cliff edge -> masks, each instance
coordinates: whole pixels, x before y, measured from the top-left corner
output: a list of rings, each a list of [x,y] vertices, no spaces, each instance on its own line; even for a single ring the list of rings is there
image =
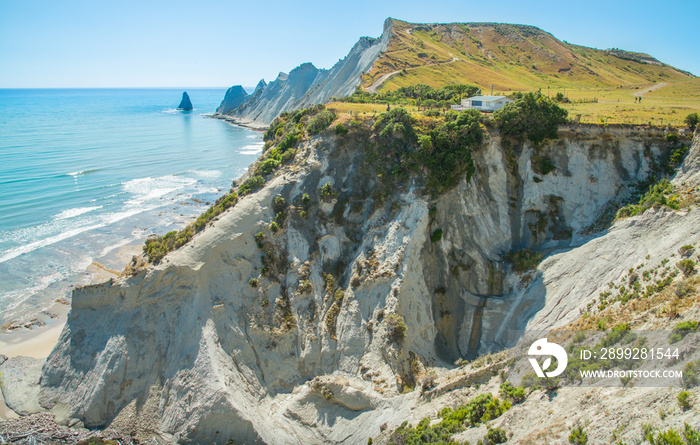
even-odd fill
[[[407,391],[433,372],[442,403],[482,377],[456,378],[453,362],[508,348],[507,330],[560,327],[576,320],[605,288],[643,258],[650,265],[685,244],[700,242],[700,210],[674,211],[655,210],[618,222],[608,230],[590,232],[606,208],[649,177],[676,146],[662,135],[600,127],[560,129],[559,138],[536,145],[512,142],[490,133],[473,153],[474,171],[441,195],[427,193],[420,175],[394,181],[389,189],[375,169],[381,161],[372,157],[375,127],[361,125],[343,136],[327,130],[297,143],[292,162],[273,173],[264,188],[247,195],[186,244],[156,265],[133,276],[75,290],[68,322],[35,387],[41,408],[64,413],[90,427],[110,428],[187,443],[241,441],[247,443],[366,443],[368,439],[434,405],[424,391]],[[538,268],[522,273],[503,256],[528,248],[549,254]],[[691,167],[700,155],[700,140],[696,137],[682,171],[694,179],[699,173]],[[553,168],[541,171],[541,157],[548,157]],[[252,179],[265,162],[250,167]]]

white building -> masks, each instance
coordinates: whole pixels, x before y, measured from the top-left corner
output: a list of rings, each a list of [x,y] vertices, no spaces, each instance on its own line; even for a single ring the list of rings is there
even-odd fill
[[[514,102],[512,100],[504,96],[475,96],[467,99],[462,99],[460,105],[452,105],[451,108],[454,111],[462,111],[473,108],[481,111],[490,112],[496,111],[508,103]]]

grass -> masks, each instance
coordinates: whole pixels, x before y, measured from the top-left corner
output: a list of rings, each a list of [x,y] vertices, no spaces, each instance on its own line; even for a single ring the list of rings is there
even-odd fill
[[[682,128],[685,115],[700,111],[700,80],[666,65],[660,66],[633,60],[646,56],[632,53],[615,56],[611,52],[561,42],[547,33],[532,27],[517,25],[478,24],[418,25],[395,20],[392,39],[387,49],[363,78],[365,88],[384,74],[399,71],[383,83],[381,89],[394,90],[404,86],[423,84],[436,88],[451,84],[474,84],[480,86],[485,94],[489,94],[492,86],[495,95],[506,95],[516,91],[534,91],[538,89],[552,97],[559,91],[573,102],[564,105],[572,119],[578,115],[581,123],[674,125]],[[636,103],[634,94],[662,82],[668,85],[643,95],[642,103]],[[341,111],[379,112],[378,107],[352,107],[346,105]],[[598,102],[578,103],[577,101],[594,99]]]

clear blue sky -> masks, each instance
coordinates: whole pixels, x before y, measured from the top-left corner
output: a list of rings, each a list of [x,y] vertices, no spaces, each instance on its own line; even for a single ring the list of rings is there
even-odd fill
[[[301,63],[309,61],[321,68],[329,68],[347,53],[360,36],[379,37],[384,19],[391,17],[412,22],[503,22],[535,25],[568,42],[599,48],[617,48],[648,53],[664,62],[700,76],[700,34],[697,23],[700,12],[700,0],[635,1],[501,0],[497,2],[404,0],[400,1],[359,0],[346,2],[320,1],[297,2],[278,0],[260,2],[171,0],[163,1],[0,0],[0,88],[35,87],[226,87],[236,84],[253,87],[261,77],[272,81],[281,70],[287,72]]]

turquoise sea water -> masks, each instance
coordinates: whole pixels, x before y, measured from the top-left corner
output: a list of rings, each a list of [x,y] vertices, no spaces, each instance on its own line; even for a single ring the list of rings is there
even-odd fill
[[[0,90],[0,325],[12,320],[35,317],[69,292],[71,285],[83,284],[91,280],[85,269],[93,262],[108,256],[124,245],[141,243],[150,233],[160,233],[182,226],[230,187],[231,181],[242,174],[250,163],[260,154],[262,146],[261,134],[204,116],[214,112],[224,96],[225,89],[187,89],[195,109],[191,112],[176,111],[183,89],[130,89],[64,90]]]

